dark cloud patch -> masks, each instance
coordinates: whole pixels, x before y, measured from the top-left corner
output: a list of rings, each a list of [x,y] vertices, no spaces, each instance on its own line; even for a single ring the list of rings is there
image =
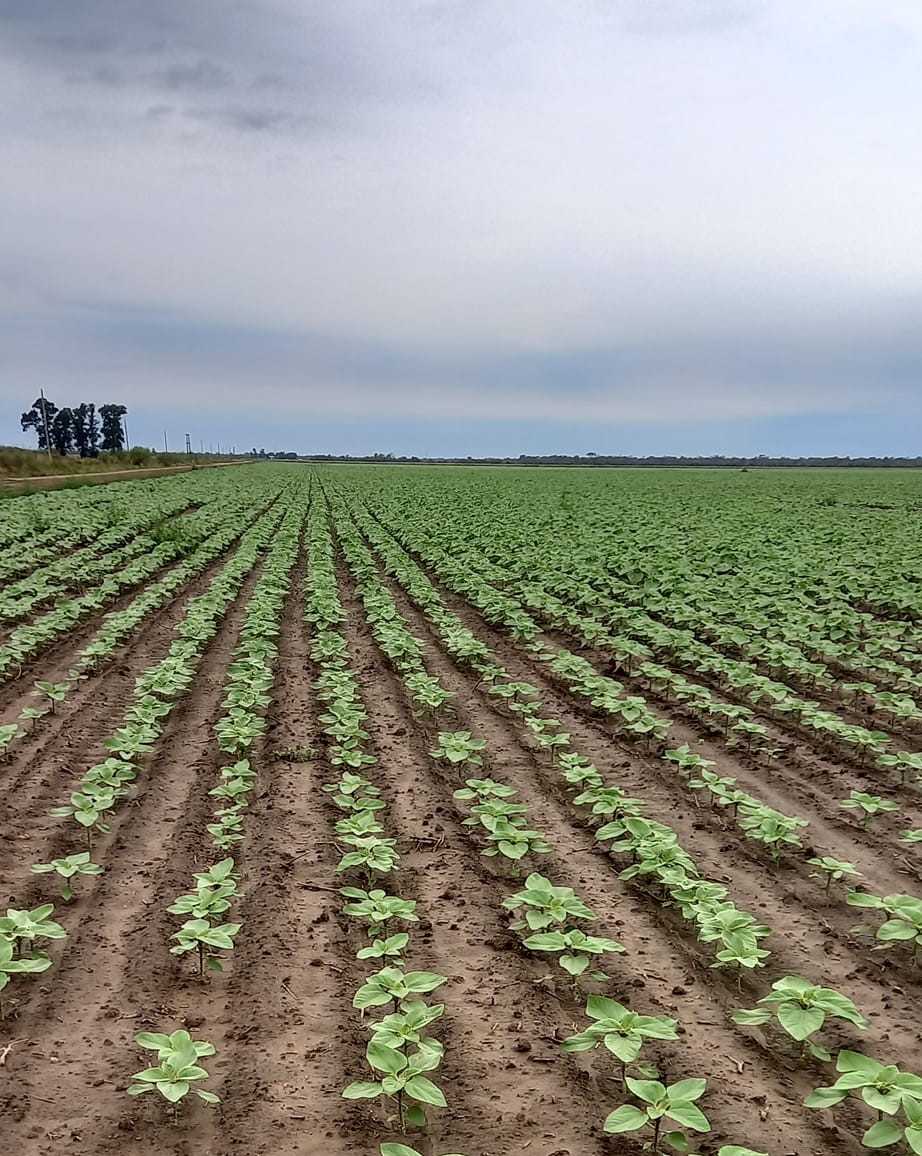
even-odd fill
[[[307,131],[319,129],[321,121],[306,115],[296,114],[287,110],[253,105],[235,104],[221,107],[197,108],[187,108],[185,115],[192,120],[244,133],[280,133],[284,131]]]
[[[129,103],[130,97],[166,93],[184,97],[191,120],[218,122],[241,131],[309,131],[318,121],[351,123],[359,107],[370,113],[376,103],[418,95],[424,79],[412,60],[396,61],[368,40],[365,5],[316,0],[309,4],[260,0],[76,0],[66,3],[0,0],[0,55],[27,62],[79,90],[88,102],[97,88],[101,99],[87,111],[101,122],[137,113]],[[270,108],[250,101],[250,96],[270,91],[277,95]],[[212,108],[207,99],[217,93],[234,94],[234,99]],[[120,107],[111,107],[112,90],[124,94]],[[285,107],[275,107],[283,96]]]
[[[230,70],[205,57],[191,64],[174,64],[169,67],[151,73],[148,78],[154,86],[172,92],[214,92],[228,89],[234,85],[234,78]]]

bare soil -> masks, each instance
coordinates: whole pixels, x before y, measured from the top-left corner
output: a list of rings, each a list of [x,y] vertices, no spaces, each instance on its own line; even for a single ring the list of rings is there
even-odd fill
[[[20,1156],[107,1156],[137,1150],[172,1156],[343,1156],[376,1152],[377,1141],[399,1138],[375,1103],[341,1099],[343,1084],[364,1077],[366,1034],[350,996],[369,969],[354,957],[365,938],[340,915],[332,809],[320,787],[335,776],[324,760],[308,635],[303,620],[305,561],[302,551],[284,612],[268,731],[253,756],[260,777],[239,854],[243,878],[238,945],[224,974],[200,981],[189,958],[167,953],[175,921],[164,909],[211,858],[205,832],[221,762],[211,729],[220,712],[221,687],[258,569],[251,574],[202,660],[191,691],[174,710],[131,804],[122,808],[98,848],[105,874],[78,882],[78,899],[56,910],[68,933],[48,974],[16,985],[16,1002],[0,1029],[0,1115],[5,1150]],[[363,689],[388,823],[401,851],[400,893],[420,903],[412,965],[446,974],[438,1034],[446,1048],[441,1077],[450,1108],[433,1114],[432,1136],[412,1142],[427,1156],[640,1156],[639,1142],[604,1136],[600,1123],[624,1098],[613,1059],[604,1050],[567,1057],[558,1044],[585,1024],[583,997],[557,968],[520,947],[502,902],[521,882],[509,867],[481,855],[483,844],[452,794],[459,784],[427,755],[437,728],[416,714],[373,639],[349,573],[339,564],[347,643]],[[619,940],[627,950],[605,962],[609,981],[586,981],[640,1011],[673,1016],[681,1023],[681,1044],[653,1050],[667,1080],[706,1075],[715,1091],[705,1106],[720,1137],[782,1156],[859,1156],[862,1120],[846,1106],[834,1113],[806,1111],[801,1099],[829,1073],[798,1059],[778,1037],[733,1025],[728,1014],[764,993],[764,978],[737,980],[719,970],[679,917],[619,875],[620,863],[600,850],[546,755],[534,751],[516,719],[447,656],[428,622],[394,581],[383,578],[412,633],[422,641],[426,667],[455,695],[456,724],[487,739],[487,772],[515,787],[553,848],[541,864],[557,883],[572,886],[597,915],[593,932]],[[840,891],[826,898],[800,857],[776,863],[746,842],[728,816],[703,805],[666,763],[631,743],[429,574],[447,604],[497,655],[510,674],[536,685],[546,709],[610,781],[645,799],[650,816],[672,824],[709,879],[726,882],[736,903],[771,926],[772,975],[803,972],[849,994],[871,1019],[866,1033],[831,1030],[826,1039],[922,1070],[922,1032],[917,1014],[922,985],[907,956],[878,956]],[[102,755],[100,743],[120,720],[136,676],[164,654],[186,602],[208,582],[214,566],[159,612],[2,766],[0,896],[19,907],[36,903],[55,889],[29,866],[73,848],[47,808],[66,800],[72,780]],[[730,751],[675,705],[660,701],[676,742],[687,742],[777,809],[806,817],[818,851],[854,862],[874,892],[914,891],[920,872],[886,821],[867,833],[836,806],[852,786],[867,789],[871,776],[777,727],[784,756],[769,763],[742,750]],[[173,1123],[152,1097],[134,1101],[124,1093],[130,1075],[148,1062],[131,1040],[137,1031],[184,1026],[217,1044],[211,1084],[225,1102],[215,1111],[193,1103]],[[55,677],[87,641],[89,624],[31,664],[23,679],[0,690],[4,715],[26,703],[32,677]]]

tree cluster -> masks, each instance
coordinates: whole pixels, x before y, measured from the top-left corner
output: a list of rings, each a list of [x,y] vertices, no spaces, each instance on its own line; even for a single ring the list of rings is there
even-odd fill
[[[39,450],[51,449],[63,456],[76,454],[83,458],[97,457],[100,452],[117,452],[126,448],[122,418],[127,412],[125,405],[110,403],[96,407],[94,403],[81,403],[75,407],[58,407],[52,400],[37,398],[30,410],[21,415],[21,426],[24,431],[31,429],[37,434]]]

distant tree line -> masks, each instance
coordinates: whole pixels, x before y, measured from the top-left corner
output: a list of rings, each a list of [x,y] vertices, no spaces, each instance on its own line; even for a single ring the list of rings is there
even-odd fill
[[[38,398],[21,417],[22,431],[33,430],[37,436],[39,450],[51,449],[62,456],[75,454],[82,458],[95,458],[102,452],[120,452],[126,447],[122,420],[128,411],[124,405],[111,403],[96,407],[94,403],[83,402],[74,407],[58,407],[52,400]]]
[[[296,452],[290,451],[273,451],[267,452],[264,448],[258,449],[254,446],[251,451],[251,457],[262,459],[283,460],[298,460],[299,456]]]
[[[302,460],[317,461],[369,463],[427,463],[452,465],[624,467],[673,468],[722,468],[729,469],[813,467],[824,468],[922,468],[922,457],[771,457],[764,455],[753,457],[713,456],[646,456],[606,455],[589,453],[585,455],[520,455],[516,457],[435,457],[401,456],[390,453],[375,453],[367,455],[301,454]]]

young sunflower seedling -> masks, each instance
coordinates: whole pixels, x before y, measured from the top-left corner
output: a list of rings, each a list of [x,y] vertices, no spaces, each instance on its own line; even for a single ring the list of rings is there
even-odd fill
[[[241,928],[241,923],[230,923],[213,926],[207,918],[195,918],[185,922],[179,930],[171,938],[177,941],[176,946],[169,948],[172,954],[182,955],[194,951],[198,952],[198,972],[200,977],[204,976],[206,967],[213,971],[222,971],[223,967],[219,958],[209,949],[232,950],[234,946],[233,939]]]
[[[344,905],[343,912],[352,918],[367,921],[369,935],[375,937],[380,930],[385,936],[390,922],[395,919],[405,922],[419,922],[419,917],[415,914],[416,902],[388,895],[383,890],[375,889],[368,891],[357,888],[340,888],[340,895],[353,901]]]
[[[688,1141],[683,1131],[660,1134],[665,1120],[669,1120],[699,1133],[710,1132],[710,1122],[695,1102],[704,1094],[708,1083],[704,1078],[684,1079],[668,1087],[656,1080],[634,1080],[628,1076],[626,1083],[630,1092],[642,1103],[641,1107],[626,1103],[608,1115],[604,1123],[604,1131],[608,1134],[620,1134],[652,1127],[651,1152],[661,1152],[660,1139],[664,1140],[673,1147],[688,1149]]]
[[[493,818],[481,817],[483,825],[488,832],[488,840],[490,844],[482,853],[486,857],[500,856],[513,861],[521,860],[526,854],[540,854],[549,853],[552,849],[540,832],[518,826],[504,818]]]
[[[111,789],[102,788],[92,793],[84,792],[76,792],[71,795],[69,804],[51,809],[51,816],[72,818],[84,829],[88,851],[92,852],[93,831],[104,832],[108,831],[108,826],[103,820],[103,815],[115,807],[116,799],[114,793]]]
[[[615,940],[601,937],[590,936],[578,929],[566,931],[549,931],[537,933],[523,940],[524,946],[535,951],[557,953],[560,967],[574,977],[581,975],[589,966],[592,956],[608,953],[623,953],[626,949]]]
[[[786,976],[772,984],[772,992],[759,1000],[760,1008],[738,1010],[731,1017],[735,1023],[747,1026],[759,1026],[769,1023],[774,1016],[783,1030],[793,1039],[802,1045],[802,1051],[822,1061],[830,1061],[832,1057],[828,1049],[811,1041],[810,1037],[822,1028],[827,1018],[838,1018],[851,1023],[862,1030],[867,1026],[867,1022],[849,998],[829,988],[816,986],[797,976]]]
[[[588,1051],[601,1044],[619,1060],[623,1087],[626,1077],[627,1067],[638,1059],[645,1044],[650,1039],[677,1040],[677,1021],[667,1017],[638,1015],[613,999],[596,995],[589,995],[586,1006],[586,1013],[594,1022],[584,1031],[568,1038],[563,1044],[563,1050],[568,1053]]]
[[[396,839],[375,835],[367,836],[345,836],[342,841],[356,849],[343,855],[336,869],[337,873],[354,868],[362,868],[370,885],[376,874],[388,874],[396,869],[399,862],[399,854],[396,849]]]
[[[168,1036],[151,1033],[139,1033],[134,1040],[142,1047],[157,1051],[158,1064],[134,1074],[128,1090],[129,1095],[136,1096],[156,1091],[173,1106],[179,1103],[192,1091],[206,1104],[215,1105],[221,1101],[216,1094],[194,1086],[199,1082],[209,1078],[208,1072],[197,1063],[200,1058],[215,1054],[215,1047],[205,1041],[193,1041],[187,1031],[177,1031]]]
[[[424,1105],[447,1107],[446,1100],[441,1088],[424,1074],[438,1069],[442,1058],[442,1045],[433,1040],[418,1047],[409,1054],[373,1039],[366,1048],[366,1059],[373,1071],[381,1075],[380,1080],[352,1082],[341,1092],[344,1099],[375,1099],[381,1096],[393,1097],[397,1103],[399,1126],[402,1133],[408,1125],[425,1126]],[[415,1102],[407,1114],[404,1109],[404,1097],[408,1097]]]
[[[30,707],[26,707],[20,712],[19,719],[27,723],[31,723],[30,730],[34,733],[37,721],[49,713],[50,708],[46,707],[42,708]],[[0,728],[0,738],[2,738],[2,729],[6,728]]]
[[[86,851],[50,861],[46,863],[33,864],[31,868],[32,872],[37,874],[56,873],[64,880],[62,891],[62,899],[68,903],[75,895],[70,881],[74,876],[81,875],[91,876],[103,874],[103,867],[91,861],[90,853]]]
[[[901,1107],[907,1123],[889,1117],[880,1119],[865,1132],[862,1138],[862,1144],[866,1147],[876,1149],[891,1146],[903,1139],[913,1153],[922,1153],[922,1103],[915,1099],[904,1098]]]
[[[395,1009],[403,1008],[404,1002],[412,997],[432,991],[446,982],[447,977],[435,973],[418,971],[404,973],[400,967],[385,967],[367,979],[365,983],[359,987],[353,998],[353,1007],[362,1011],[371,1007],[381,1007],[393,1002]]]
[[[195,892],[180,895],[167,909],[171,914],[191,915],[194,919],[207,919],[215,915],[222,914],[230,908],[232,899],[237,893],[236,883],[232,880],[216,885],[203,884],[199,882]]]
[[[520,930],[526,927],[533,931],[540,931],[557,924],[562,924],[571,919],[593,920],[595,916],[591,909],[577,897],[571,888],[554,886],[549,879],[537,873],[532,873],[526,877],[524,889],[503,900],[503,906],[512,911],[525,907],[524,920],[518,920],[511,925],[513,930]]]
[[[24,947],[32,948],[36,939],[60,940],[66,938],[66,930],[59,924],[48,918],[54,911],[54,904],[45,904],[31,910],[7,908],[5,917],[0,918],[0,936],[9,940],[21,955]]]
[[[903,1072],[895,1065],[884,1065],[873,1059],[860,1053],[845,1050],[838,1053],[835,1069],[841,1074],[834,1085],[816,1088],[804,1101],[805,1106],[816,1109],[830,1108],[843,1101],[852,1091],[859,1092],[863,1101],[878,1112],[879,1123],[887,1116],[894,1116],[902,1106],[912,1105],[913,1110],[922,1107],[922,1079],[911,1073]]]
[[[356,957],[360,959],[393,959],[397,964],[401,963],[401,956],[409,942],[409,935],[405,933],[397,933],[384,939],[378,938],[374,939],[372,944],[358,951]]]
[[[32,693],[36,696],[47,699],[51,713],[54,714],[56,704],[64,701],[70,688],[68,682],[56,683],[44,680],[34,682],[35,689]]]
[[[8,757],[10,747],[19,734],[19,727],[17,723],[0,725],[0,761],[5,761]]]
[[[483,760],[479,754],[486,746],[485,740],[472,738],[471,732],[465,731],[439,732],[436,747],[430,751],[431,756],[438,761],[447,763],[451,766],[460,769],[478,767],[482,765]]]
[[[846,902],[852,906],[882,911],[891,916],[876,930],[876,939],[882,944],[877,950],[885,950],[887,945],[894,942],[912,943],[913,960],[917,962],[922,945],[922,899],[910,895],[896,894],[880,897],[861,891],[849,891]]]
[[[10,982],[11,976],[18,974],[32,974],[44,972],[52,966],[52,961],[42,954],[16,955],[13,940],[0,933],[0,994]],[[5,1018],[6,1010],[2,999],[0,999],[0,1022]]]
[[[103,746],[114,754],[125,760],[137,759],[152,752],[154,742],[158,736],[158,729],[147,725],[136,723],[117,729],[112,736],[104,742]]]
[[[405,1000],[402,1005],[402,1010],[386,1016],[381,1020],[371,1024],[370,1028],[373,1038],[394,1048],[401,1048],[409,1044],[418,1046],[435,1045],[435,1041],[430,1039],[423,1034],[425,1028],[443,1016],[444,1004],[427,1005],[423,1000]]]
[[[236,866],[233,858],[228,857],[213,865],[203,872],[193,873],[193,877],[199,885],[214,887],[232,882],[237,885]]]
[[[894,768],[899,772],[901,785],[905,784],[909,775],[912,774],[916,780],[922,778],[922,753],[915,753],[903,751],[894,753],[880,755],[877,760],[878,766]]]
[[[899,811],[900,807],[897,803],[872,794],[852,790],[848,799],[839,801],[842,808],[857,810],[862,813],[862,828],[867,829],[872,818],[879,814],[893,813]]]
[[[807,859],[808,864],[816,868],[816,872],[811,873],[811,877],[818,878],[825,878],[825,893],[829,894],[832,883],[848,878],[858,878],[862,877],[853,864],[830,857],[821,856]]]
[[[111,789],[117,796],[122,796],[128,793],[126,787],[136,779],[138,771],[133,764],[117,758],[109,758],[91,767],[84,773],[81,782],[85,792],[89,794],[96,792],[103,788]]]

